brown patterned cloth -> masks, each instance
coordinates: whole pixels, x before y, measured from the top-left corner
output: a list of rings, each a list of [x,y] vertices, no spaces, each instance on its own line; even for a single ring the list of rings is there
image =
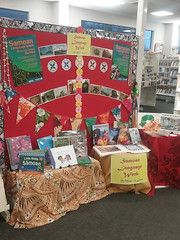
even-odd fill
[[[107,188],[107,189],[110,195],[111,194],[117,192],[129,192],[142,193],[148,194],[149,193],[151,189],[151,185],[149,179],[147,182],[143,183],[126,185],[122,184],[112,184],[111,181],[111,156],[100,157],[94,150],[92,150],[91,155],[92,156],[100,162],[102,170],[104,175]]]
[[[78,209],[79,205],[100,199],[108,195],[103,174],[99,162],[93,159],[91,166],[80,166],[78,165],[56,170],[48,169],[45,170],[44,174],[37,174],[30,172],[7,172],[6,177],[6,189],[8,200],[12,207],[12,212],[8,223],[16,228],[32,228],[53,222],[66,214],[66,212]]]

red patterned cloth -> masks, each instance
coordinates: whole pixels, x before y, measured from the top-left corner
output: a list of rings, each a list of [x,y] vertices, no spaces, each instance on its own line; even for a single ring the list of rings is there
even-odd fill
[[[142,131],[141,130],[141,135],[144,146],[145,145],[152,150],[151,151],[149,155],[148,168],[149,175],[151,180],[151,184],[155,186],[172,186],[180,189],[180,135],[176,136],[152,136]]]

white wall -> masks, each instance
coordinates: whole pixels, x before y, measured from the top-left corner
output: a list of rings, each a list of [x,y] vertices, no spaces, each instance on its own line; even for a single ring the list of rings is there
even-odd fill
[[[0,0],[0,6],[6,8],[22,10],[29,12],[29,20],[32,21],[42,22],[55,24],[59,24],[60,18],[58,11],[59,7],[58,2],[48,2],[41,0]],[[77,27],[81,25],[81,20],[87,20],[100,22],[112,24],[121,25],[132,27],[136,27],[136,19],[128,17],[123,17],[116,15],[107,14],[100,12],[74,7],[70,7],[70,12],[69,25],[72,26]],[[150,23],[148,21],[146,29],[153,30],[154,32],[154,36],[153,43],[159,42],[162,43],[164,42],[164,24]]]
[[[41,0],[0,0],[0,7],[5,8],[13,9],[18,10],[28,11],[29,13],[29,21],[42,22],[49,23],[53,23],[53,19],[52,2],[48,2]]]
[[[112,15],[99,12],[86,9],[78,8],[74,7],[70,7],[70,25],[76,27],[81,25],[81,20],[86,20],[100,22],[126,26],[132,27],[136,27],[136,19],[123,17],[116,15]],[[155,31],[154,32],[153,44],[157,42],[162,43],[164,42],[164,33],[165,27],[164,29],[164,24],[153,23],[147,22],[147,24],[146,29],[151,30]]]

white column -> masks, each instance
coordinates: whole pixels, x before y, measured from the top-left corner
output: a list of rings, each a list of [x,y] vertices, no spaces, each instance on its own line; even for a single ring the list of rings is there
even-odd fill
[[[58,5],[58,24],[61,25],[65,26],[69,26],[69,0],[59,0]]]
[[[141,88],[142,76],[143,66],[144,48],[144,34],[146,25],[147,17],[147,0],[138,0],[137,20],[136,27],[136,33],[139,37],[138,53],[137,70],[137,81],[139,88],[139,92],[138,105],[139,107],[140,101]]]

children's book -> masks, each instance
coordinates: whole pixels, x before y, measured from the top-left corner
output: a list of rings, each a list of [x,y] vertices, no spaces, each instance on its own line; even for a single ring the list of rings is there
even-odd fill
[[[10,163],[11,169],[14,170],[18,169],[19,165],[19,152],[21,151],[28,150],[32,150],[32,146],[30,136],[22,135],[24,136],[20,136],[14,137],[6,138],[6,143],[8,151]]]
[[[29,150],[25,151],[20,151],[19,154],[19,169],[23,171],[29,171],[44,172],[45,155],[45,152],[42,150]]]
[[[117,143],[118,138],[119,134],[119,128],[110,128],[109,131],[109,138],[108,145],[116,145]]]
[[[93,163],[92,162],[92,161],[90,157],[88,156],[83,156],[85,157],[81,157],[77,158],[78,164],[84,166],[88,166]]]
[[[52,148],[48,150],[50,154],[52,168],[57,169],[74,165],[78,164],[76,156],[73,145],[67,145],[69,146],[64,146],[60,147]]]
[[[55,138],[54,139],[54,148],[56,143],[56,147],[61,146],[57,144],[60,143],[62,143],[63,140],[65,142],[63,143],[68,143],[70,144],[68,145],[73,145],[76,155],[76,157],[82,157],[87,156],[87,135],[85,130],[77,131],[70,130],[68,131],[62,131],[59,133],[59,137]]]
[[[54,137],[53,140],[53,147],[58,147],[70,145],[70,138],[67,136],[62,137],[64,136],[60,137]]]
[[[97,124],[92,126],[93,136],[93,144],[96,145],[107,145],[109,140],[109,124]]]
[[[44,150],[45,150],[49,149],[53,147],[53,138],[50,134],[49,136],[41,137],[43,138],[38,138],[37,141],[39,149]]]
[[[129,128],[129,132],[131,140],[132,143],[135,144],[139,144],[141,141],[141,136],[140,138],[139,130],[136,128]]]

